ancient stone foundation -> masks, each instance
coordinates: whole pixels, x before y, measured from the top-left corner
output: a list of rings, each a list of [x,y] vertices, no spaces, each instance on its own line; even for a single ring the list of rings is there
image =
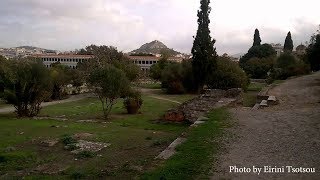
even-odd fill
[[[180,122],[187,121],[191,123],[193,123],[201,116],[216,108],[218,108],[226,105],[237,100],[241,94],[242,90],[238,88],[234,89],[225,90],[215,89],[211,89],[205,90],[205,92],[197,97],[182,104],[178,107],[177,108],[168,110],[166,114],[162,117],[165,121],[176,122]]]

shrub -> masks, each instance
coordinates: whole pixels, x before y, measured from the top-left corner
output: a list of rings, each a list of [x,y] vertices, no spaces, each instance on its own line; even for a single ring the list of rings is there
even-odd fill
[[[310,70],[309,66],[292,54],[290,53],[284,53],[278,58],[275,64],[275,68],[273,69],[272,70],[270,76],[271,80],[270,81],[278,79],[279,80],[284,80],[288,78],[289,77],[293,76],[306,74],[310,72]]]
[[[264,79],[268,77],[268,72],[272,69],[274,61],[274,57],[263,58],[259,58],[255,57],[253,58],[252,58],[246,62],[246,66],[244,66],[244,71],[247,73],[249,77],[259,79]]]
[[[217,61],[217,70],[213,72],[211,72],[210,76],[209,76],[207,84],[209,88],[216,89],[224,89],[237,88],[241,88],[246,89],[249,83],[249,81],[245,73],[238,65],[238,64],[230,60],[229,58],[225,57],[219,57]]]
[[[76,156],[77,158],[82,159],[89,158],[93,158],[96,154],[94,152],[88,151],[83,151],[79,152]]]
[[[167,57],[163,57],[157,62],[159,63],[153,64],[150,68],[150,77],[155,80],[161,80],[161,76],[163,71],[170,63],[167,59]]]
[[[51,81],[48,70],[42,63],[42,62],[31,59],[23,59],[6,61],[1,64],[0,71],[1,90],[4,98],[7,102],[7,103],[12,104],[15,108],[18,116],[21,117],[25,116],[30,117],[36,116],[39,112],[41,108],[41,103],[50,96],[51,88]]]
[[[163,89],[164,88],[166,88],[168,94],[181,94],[185,92],[185,90],[183,84],[183,70],[182,65],[177,63],[174,63],[167,66],[166,66],[161,75],[161,80]]]
[[[61,139],[61,140],[64,145],[68,145],[77,143],[77,140],[76,139],[69,135],[64,135]]]
[[[143,103],[143,101],[141,97],[141,93],[138,91],[134,90],[130,92],[128,96],[124,99],[124,107],[128,110],[126,111],[130,114],[136,114],[141,107]]]

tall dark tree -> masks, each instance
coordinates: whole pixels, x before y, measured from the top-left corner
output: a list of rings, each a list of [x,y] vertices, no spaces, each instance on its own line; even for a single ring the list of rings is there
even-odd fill
[[[291,35],[291,32],[289,31],[286,37],[284,45],[284,51],[287,52],[292,52],[293,48],[293,43]]]
[[[200,9],[198,12],[198,28],[196,36],[194,40],[193,47],[191,52],[193,56],[192,63],[192,67],[194,76],[195,84],[195,88],[198,92],[202,90],[205,83],[210,72],[215,70],[216,66],[216,61],[217,55],[216,50],[214,47],[215,40],[211,38],[210,34],[209,25],[210,22],[209,15],[211,11],[211,7],[209,5],[211,0],[201,0],[200,2],[201,4]]]
[[[258,29],[255,29],[254,38],[253,46],[257,46],[261,45],[261,40],[260,36],[259,31]]]
[[[320,34],[316,34],[318,35],[315,35],[315,39],[314,43],[309,45],[307,49],[307,56],[311,69],[311,70],[315,71],[319,71],[320,69]]]

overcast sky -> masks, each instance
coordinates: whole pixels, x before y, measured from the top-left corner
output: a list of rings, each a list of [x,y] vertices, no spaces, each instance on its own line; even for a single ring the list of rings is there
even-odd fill
[[[182,52],[190,53],[193,41],[192,36],[196,35],[197,25],[197,11],[200,5],[200,0],[0,0],[0,47],[12,47],[24,45],[29,45],[51,49],[64,50],[73,50],[90,44],[105,45],[112,45],[125,52],[138,48],[143,44],[156,39],[161,41],[169,47]],[[320,21],[320,15],[318,9],[318,0],[242,0],[211,0],[212,11],[210,15],[211,21],[210,27],[212,37],[216,39],[216,47],[219,54],[225,53],[234,54],[247,51],[252,44],[254,29],[258,27],[263,43],[283,43],[287,32],[291,31],[295,46],[308,41],[310,37],[316,30]]]

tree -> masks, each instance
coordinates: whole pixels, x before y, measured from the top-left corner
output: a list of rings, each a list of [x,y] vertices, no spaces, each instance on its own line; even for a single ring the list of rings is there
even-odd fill
[[[257,46],[261,45],[261,40],[260,36],[259,31],[258,29],[255,29],[254,38],[253,46]]]
[[[106,119],[107,119],[111,111],[113,106],[117,101],[120,97],[124,97],[128,92],[130,89],[130,83],[126,76],[124,72],[117,68],[112,65],[102,67],[98,68],[93,71],[92,72],[89,77],[89,83],[92,88],[94,91],[98,96],[102,104],[102,108],[105,120]]]
[[[286,37],[284,45],[284,52],[292,52],[293,48],[293,43],[291,35],[291,32],[289,31]]]
[[[210,5],[210,0],[201,0],[200,12],[198,10],[198,28],[191,52],[193,56],[192,64],[193,72],[195,83],[195,90],[199,92],[202,90],[206,82],[209,73],[215,70],[216,66],[216,61],[217,55],[216,50],[214,47],[215,40],[211,38],[210,34],[209,25],[210,21],[209,16],[211,9]]]
[[[253,78],[264,78],[267,76],[267,72],[272,69],[273,62],[276,56],[276,52],[271,45],[267,44],[262,44],[264,45],[256,46],[252,46],[245,55],[241,57],[239,62],[240,66],[247,74]]]
[[[7,102],[15,107],[17,115],[21,117],[25,116],[30,117],[34,116],[38,114],[41,108],[40,106],[42,102],[50,96],[51,92],[51,81],[48,70],[42,63],[42,62],[31,59],[21,59],[17,60],[11,60],[5,64],[5,68],[1,70],[1,78],[3,81],[3,86],[4,90],[3,97]]]
[[[261,58],[266,58],[272,56],[276,56],[276,52],[271,45],[267,44],[262,44],[264,45],[256,46],[252,46],[245,55],[240,58],[240,62],[239,62],[241,67],[244,68],[245,65],[248,60],[254,57]]]
[[[314,43],[310,44],[307,49],[307,55],[308,61],[310,65],[312,71],[319,71],[320,69],[320,34],[317,34],[315,37]]]
[[[89,61],[79,64],[79,70],[82,71],[83,76],[87,77],[91,73],[90,72],[99,67],[107,66],[111,64],[125,72],[129,80],[132,81],[136,80],[139,76],[140,72],[140,68],[136,65],[132,63],[128,57],[124,55],[124,53],[118,51],[116,47],[103,45],[103,46],[90,45],[85,48],[85,49],[80,49],[79,54],[92,55],[95,57],[94,58],[89,60]]]
[[[217,61],[217,65],[218,67],[216,71],[212,72],[211,73],[209,77],[208,83],[208,87],[214,89],[224,89],[237,88],[241,88],[246,89],[249,83],[249,80],[245,72],[241,69],[237,63],[232,61],[229,57],[225,56],[221,56],[223,57],[218,57]]]
[[[165,56],[163,57],[161,57],[157,63],[152,65],[150,68],[150,77],[155,80],[157,80],[157,81],[161,79],[161,76],[162,72],[165,68],[167,66],[171,63],[169,62],[167,57]]]
[[[72,82],[73,74],[71,70],[68,66],[62,65],[59,63],[54,63],[50,69],[50,76],[52,79],[53,86],[53,90],[52,94],[51,99],[55,100],[58,99],[62,99],[64,95],[65,95],[63,91],[63,87],[71,83]]]

